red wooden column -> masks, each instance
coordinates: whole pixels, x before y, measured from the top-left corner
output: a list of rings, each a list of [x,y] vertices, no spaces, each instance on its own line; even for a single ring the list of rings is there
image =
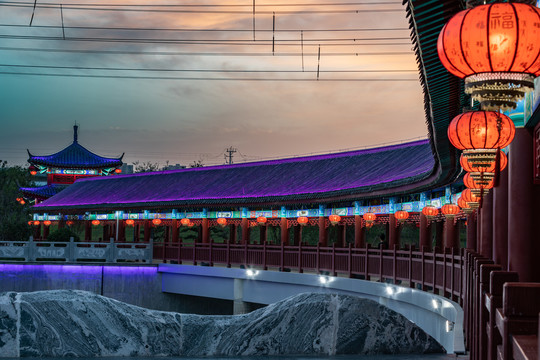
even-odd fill
[[[230,224],[229,227],[229,243],[233,244],[236,243],[237,228],[235,224]]]
[[[50,228],[50,226],[43,226],[43,240],[47,240],[49,234]]]
[[[502,269],[507,271],[508,247],[508,170],[506,169],[500,173],[499,182],[499,186],[493,189],[493,250],[492,257],[495,263],[501,265]]]
[[[400,247],[399,230],[397,226],[397,219],[396,219],[394,214],[389,214],[388,233],[389,249],[394,249],[395,245],[399,249]]]
[[[296,225],[294,229],[294,234],[293,243],[292,241],[290,245],[299,245],[302,241],[302,236],[303,226],[301,225]]]
[[[362,219],[360,215],[355,215],[355,247],[357,248],[361,248],[365,247],[365,229],[362,225]]]
[[[260,235],[259,240],[260,240],[260,244],[264,244],[267,240],[267,225],[265,224],[263,225],[259,225],[259,233]]]
[[[244,244],[249,244],[250,234],[249,223],[249,219],[247,218],[242,218],[241,223],[242,232],[242,236],[241,243]]]
[[[203,218],[202,221],[201,229],[202,235],[202,239],[201,239],[203,243],[208,243],[210,242],[209,229],[209,222],[208,218]]]
[[[287,219],[288,218],[281,218],[280,226],[281,236],[281,243],[288,246],[289,242],[288,221]]]
[[[480,252],[483,256],[487,258],[491,258],[492,254],[493,230],[493,192],[489,190],[489,192],[485,197],[484,195],[481,211],[481,225]]]
[[[326,247],[328,244],[328,237],[326,229],[326,218],[323,216],[319,216],[318,222],[319,230],[319,242],[320,246]]]
[[[140,224],[139,222],[135,222],[134,227],[134,234],[133,241],[135,242],[139,242],[140,240]]]
[[[92,235],[91,221],[90,220],[86,220],[85,223],[85,236],[84,238],[86,242],[87,242],[91,241]]]
[[[473,212],[467,215],[467,233],[466,248],[475,251],[477,251],[477,216],[476,212]]]
[[[63,216],[60,216],[60,220],[58,222],[58,229],[60,229],[64,228],[66,223]]]
[[[172,232],[172,242],[174,243],[178,243],[179,241],[179,237],[178,220],[176,219],[172,219],[172,226],[171,224]]]
[[[452,248],[459,249],[458,233],[457,228],[456,222],[454,217],[447,217],[444,223],[445,231],[445,238],[444,247],[447,248]]]
[[[538,256],[540,252],[539,230],[540,224],[540,185],[535,185],[533,181],[533,138],[531,130],[524,129],[516,129],[516,135],[510,146],[508,172],[508,184],[509,188],[508,201],[508,270],[518,272],[520,282],[540,282],[540,276]]]
[[[436,221],[438,222],[435,222],[435,228],[436,232],[435,237],[435,246],[440,249],[442,249],[444,244],[444,222],[440,221]]]
[[[338,227],[338,243],[340,247],[346,247],[346,226],[345,224],[343,225],[337,225]]]
[[[126,240],[125,232],[126,234],[125,227],[125,222],[122,220],[120,220],[118,226],[119,226],[118,230],[118,241],[123,242],[127,241]]]
[[[419,245],[420,249],[425,248],[426,251],[431,251],[432,242],[431,233],[431,225],[428,220],[426,216],[422,213],[420,213],[420,228],[419,235],[420,237],[419,241]]]
[[[482,229],[482,224],[481,222],[482,214],[479,208],[476,211],[476,217],[477,233],[476,250],[479,254],[480,250],[481,237]]]
[[[150,221],[147,219],[145,220],[144,221],[144,242],[148,243],[150,241],[151,233]]]

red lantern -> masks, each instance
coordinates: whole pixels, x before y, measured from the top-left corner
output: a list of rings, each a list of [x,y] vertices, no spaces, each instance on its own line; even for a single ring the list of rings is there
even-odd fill
[[[456,215],[459,214],[460,210],[459,206],[458,206],[454,204],[444,204],[446,205],[442,206],[441,211],[447,218],[452,218]]]
[[[377,217],[376,214],[367,212],[363,215],[363,219],[365,220],[367,228],[368,227],[372,227]]]
[[[37,171],[36,170],[32,170],[31,169],[30,174],[33,176],[37,175]]]
[[[17,200],[15,201],[19,202],[24,199],[21,198],[19,197],[15,199]]]
[[[301,216],[302,217],[298,217],[297,220],[299,224],[300,225],[304,226],[305,225],[309,222],[309,219],[307,217]]]
[[[423,214],[429,219],[433,219],[438,215],[439,211],[436,207],[432,206],[425,206],[422,211]]]
[[[26,203],[24,199],[21,199],[20,202],[21,205],[24,205]]]
[[[46,226],[50,226],[51,225],[51,221],[47,220],[46,220],[42,223]]]
[[[192,227],[195,225],[193,222],[189,222],[187,226],[191,228]]]
[[[396,211],[394,215],[397,220],[401,222],[403,222],[409,218],[409,212],[405,211]]]
[[[161,219],[153,219],[152,222],[155,226],[159,226],[162,222]]]
[[[332,225],[336,225],[337,224],[341,221],[341,217],[339,215],[333,214],[329,216],[329,221],[330,221]]]
[[[225,227],[227,223],[227,219],[225,218],[218,218],[217,220],[217,224],[221,226],[221,227]]]
[[[33,225],[36,226],[37,226],[41,223],[40,222],[36,220],[37,221],[33,221]]]
[[[491,161],[484,164],[471,163],[466,157],[462,155],[460,159],[460,163],[464,171],[471,173],[475,172],[482,173],[490,173],[494,174],[496,170],[496,165],[495,161]],[[500,166],[499,170],[502,171],[507,167],[508,161],[507,155],[503,151],[499,151],[500,161]]]
[[[128,219],[125,221],[126,225],[131,226],[133,226],[135,222],[133,219]]]
[[[191,220],[187,218],[184,218],[180,220],[180,222],[182,226],[186,226],[190,225],[191,221]]]
[[[464,213],[468,213],[472,212],[472,210],[468,204],[463,198],[464,197],[460,197],[458,200],[458,206],[462,209]]]
[[[69,221],[66,221],[66,225],[69,226],[73,225],[74,223],[75,222],[71,220],[67,220]]]
[[[540,44],[537,40],[540,36],[540,10],[533,6],[519,3],[495,3],[487,5],[482,5],[457,13],[443,28],[438,39],[438,52],[441,62],[449,72],[461,78],[465,78],[465,91],[481,102],[482,107],[489,110],[500,109],[506,110],[515,108],[517,101],[523,98],[525,92],[532,91],[534,77],[540,75]]]
[[[494,184],[493,179],[489,180],[482,178],[478,181],[475,181],[468,173],[464,175],[463,181],[465,186],[470,189],[472,194],[476,196],[481,197],[482,195],[486,195],[489,189],[493,188]]]
[[[100,222],[99,220],[94,220],[90,223],[92,223],[92,225],[97,226],[101,223]]]
[[[479,206],[481,199],[481,197],[476,195],[471,192],[471,189],[465,189],[462,193],[461,198],[468,204],[471,209],[477,209]]]
[[[119,168],[118,168],[113,171],[117,174],[119,174],[123,171]]]
[[[30,226],[33,225],[33,221],[28,221],[28,225]]]
[[[257,223],[260,225],[262,225],[266,224],[267,220],[267,218],[263,216],[259,216],[257,219]]]

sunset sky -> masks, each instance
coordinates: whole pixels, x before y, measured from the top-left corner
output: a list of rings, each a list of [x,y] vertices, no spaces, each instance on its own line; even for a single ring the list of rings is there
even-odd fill
[[[33,0],[0,1],[0,158],[12,164],[25,164],[27,147],[33,154],[46,155],[60,150],[71,142],[73,122],[80,124],[79,143],[102,156],[117,156],[125,151],[125,162],[146,161],[186,165],[200,159],[205,165],[222,164],[224,148],[232,146],[238,149],[235,162],[364,147],[427,136],[422,95],[404,7],[399,0],[334,1],[330,0],[257,0],[255,10],[255,42],[253,36],[253,0],[130,1],[126,0],[38,1],[31,27]],[[23,75],[19,73],[70,75],[66,76]],[[63,37],[60,3],[63,11],[65,41]],[[272,24],[273,11],[275,15],[275,33]],[[128,78],[102,78],[109,75]],[[128,4],[151,5],[135,7]],[[272,36],[275,40],[272,54]]]

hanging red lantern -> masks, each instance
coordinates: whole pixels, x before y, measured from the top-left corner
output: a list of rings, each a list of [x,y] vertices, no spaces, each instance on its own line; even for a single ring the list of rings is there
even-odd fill
[[[479,206],[481,199],[481,197],[476,195],[472,193],[471,189],[464,189],[462,193],[461,198],[468,204],[471,209],[477,209]]]
[[[447,217],[448,218],[452,218],[456,215],[459,214],[460,210],[459,206],[458,206],[454,204],[445,204],[445,205],[441,207],[441,213]]]
[[[409,218],[409,212],[405,211],[396,211],[394,215],[396,219],[400,222],[403,222]]]
[[[465,92],[481,103],[483,109],[490,110],[501,109],[505,111],[516,107],[516,102],[523,98],[525,93],[534,90],[534,78],[540,74],[540,41],[540,10],[534,6],[518,3],[493,3],[458,12],[441,30],[438,40],[438,52],[441,62],[448,71],[461,78],[465,78]]]
[[[329,216],[329,220],[332,225],[336,225],[337,224],[341,221],[341,217],[339,215],[333,214]]]
[[[75,222],[71,220],[67,220],[69,221],[66,221],[66,225],[68,226],[72,226],[74,223]]]
[[[377,217],[376,214],[368,212],[363,215],[363,218],[366,223],[367,228],[368,227],[372,227]]]
[[[26,203],[24,199],[22,199],[18,202],[22,205],[24,205]]]
[[[227,223],[227,219],[225,218],[218,218],[217,220],[217,224],[221,226],[221,227],[225,227]]]
[[[30,226],[33,225],[33,221],[28,221],[28,225]]]
[[[470,189],[472,194],[479,197],[486,195],[489,189],[493,188],[494,184],[493,179],[488,181],[485,179],[481,179],[479,182],[475,181],[468,173],[464,175],[463,181],[465,186]]]
[[[480,180],[482,178],[491,180],[495,177],[496,167],[496,161],[487,162],[481,166],[477,166],[473,167],[473,165],[463,154],[460,159],[460,163],[464,171],[469,172],[471,177],[476,181]],[[508,163],[508,159],[505,153],[499,150],[499,155],[500,161],[499,170],[501,171],[505,169]]]
[[[131,226],[133,226],[135,222],[133,219],[128,219],[125,221],[126,225]]]
[[[93,220],[91,223],[92,225],[97,226],[101,223],[100,222],[99,220]]]
[[[113,171],[117,174],[119,174],[123,171],[119,168],[117,168]]]
[[[302,216],[297,218],[298,224],[303,226],[306,225],[309,221],[310,220],[306,217]]]
[[[38,220],[34,221],[33,220],[33,225],[36,226],[38,226],[40,223],[40,221],[36,221]]]
[[[19,202],[23,200],[23,199],[19,197],[15,199],[17,200],[15,201]]]
[[[162,221],[161,219],[153,219],[152,222],[155,226],[157,226],[161,225]]]
[[[42,223],[46,226],[50,226],[51,225],[51,221],[47,220],[46,220]]]
[[[190,221],[187,226],[191,228],[192,227],[195,225],[194,223]]]
[[[470,206],[468,204],[463,198],[464,197],[460,197],[458,200],[458,205],[462,210],[464,213],[468,213],[472,212],[472,210]]]
[[[33,176],[37,175],[37,171],[36,170],[32,170],[31,169],[30,174]]]
[[[434,219],[439,213],[439,209],[433,206],[425,206],[422,211],[422,212],[429,220]]]
[[[190,225],[191,221],[191,220],[187,218],[184,218],[180,220],[180,222],[182,226],[186,226]]]
[[[448,137],[451,142],[457,149],[464,150],[463,154],[473,167],[484,166],[488,166],[495,161],[498,149],[503,148],[509,145],[515,136],[515,127],[509,116],[495,112],[475,111],[457,115],[451,122],[448,129]]]
[[[267,223],[267,218],[263,216],[259,216],[257,219],[257,223],[260,225],[263,225]]]

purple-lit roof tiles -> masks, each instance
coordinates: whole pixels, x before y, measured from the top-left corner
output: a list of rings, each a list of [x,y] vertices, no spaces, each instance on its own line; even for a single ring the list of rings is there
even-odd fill
[[[330,198],[357,194],[361,197],[372,191],[396,187],[427,178],[432,173],[435,163],[428,140],[423,140],[410,143],[365,150],[333,154],[250,163],[124,175],[107,178],[95,178],[80,180],[55,196],[36,206],[36,210],[76,208],[114,208],[172,206],[184,205],[274,203],[293,201],[323,201]]]

